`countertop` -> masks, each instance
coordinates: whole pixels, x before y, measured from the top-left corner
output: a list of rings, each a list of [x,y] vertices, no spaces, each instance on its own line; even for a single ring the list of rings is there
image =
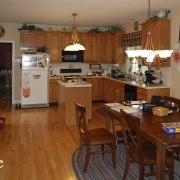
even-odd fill
[[[77,82],[64,82],[60,80],[59,79],[58,83],[65,87],[69,87],[67,88],[72,87],[90,87],[93,85],[90,83],[85,81]]]
[[[91,76],[83,75],[82,78],[102,78],[109,79],[119,82],[123,82],[121,83],[132,85],[134,86],[143,88],[148,89],[166,88],[170,88],[169,86],[161,84],[158,85],[154,84],[148,84],[150,85],[143,83],[145,82],[139,81],[131,81],[125,80],[115,79],[111,77],[105,76]],[[90,83],[83,81],[82,82],[84,83],[65,83],[63,84],[67,87],[81,87],[85,86],[86,87],[90,86]],[[54,77],[49,77],[49,79],[58,79],[56,80],[60,79],[60,76],[52,76]],[[62,83],[64,82],[60,81],[58,81]]]

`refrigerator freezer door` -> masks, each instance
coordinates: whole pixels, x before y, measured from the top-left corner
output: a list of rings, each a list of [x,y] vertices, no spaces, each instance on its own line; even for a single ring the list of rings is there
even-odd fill
[[[22,71],[22,77],[21,96],[21,106],[22,108],[31,107],[46,107],[49,105],[48,89],[48,71]]]

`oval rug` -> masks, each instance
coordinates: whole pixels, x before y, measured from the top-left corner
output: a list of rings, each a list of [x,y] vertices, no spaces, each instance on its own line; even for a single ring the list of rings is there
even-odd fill
[[[85,160],[85,155],[86,149],[85,147],[83,148],[79,159],[77,161],[78,149],[76,149],[73,155],[72,160],[72,166],[74,170],[76,176],[78,180],[118,180],[122,179],[124,172],[126,156],[125,153],[125,148],[123,144],[119,144],[121,145],[118,145],[117,154],[117,162],[116,169],[114,169],[112,163],[111,155],[110,153],[106,154],[103,158],[102,154],[92,155],[90,158],[90,160],[87,171],[86,173],[83,173],[83,169]],[[139,178],[139,165],[133,162],[130,166],[128,173],[128,180],[134,180]],[[174,175],[176,180],[180,179],[180,162],[176,160],[175,161],[175,171]],[[150,177],[145,177],[144,179],[150,180],[154,180],[156,179],[155,175]],[[96,146],[92,148],[98,149],[101,147],[99,146]],[[168,174],[166,174],[166,179],[168,180]],[[146,170],[149,170],[149,167],[145,167]]]

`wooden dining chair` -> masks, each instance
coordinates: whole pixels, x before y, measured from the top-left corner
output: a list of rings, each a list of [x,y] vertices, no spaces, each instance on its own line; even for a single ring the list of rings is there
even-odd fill
[[[104,153],[111,153],[112,155],[112,159],[113,167],[116,168],[116,151],[117,149],[116,144],[116,140],[114,135],[104,128],[99,128],[88,130],[86,120],[86,108],[82,105],[81,105],[76,102],[75,101],[76,115],[77,125],[79,130],[80,140],[80,141],[78,156],[79,159],[83,145],[86,146],[86,154],[84,167],[83,172],[86,172],[87,170],[90,158],[90,155],[101,154],[104,156]],[[101,147],[101,149],[97,151],[93,151],[92,145],[100,145]]]
[[[166,105],[174,103],[175,108],[176,106],[176,111],[179,111],[180,113],[180,99],[175,98],[170,96],[163,96],[163,100],[164,98],[166,102]]]
[[[176,111],[180,112],[180,99],[175,98],[170,96],[165,96],[163,97],[166,101],[168,105],[168,103],[172,104],[170,103],[175,103],[176,109]],[[168,150],[173,153],[176,159],[178,159],[180,162],[180,147],[175,147]]]
[[[120,116],[122,121],[123,135],[125,144],[126,152],[126,162],[125,169],[123,177],[124,180],[127,178],[128,172],[128,171],[130,164],[135,162],[139,164],[139,179],[144,179],[144,176],[152,176],[157,174],[154,170],[153,166],[157,164],[156,150],[156,146],[151,143],[147,141],[143,141],[142,138],[140,130],[140,119],[136,117],[121,110],[120,112]],[[166,162],[166,163],[169,169],[169,179],[173,179],[174,175],[174,158],[172,154],[168,152],[167,151]],[[145,164],[150,166],[150,170],[149,172],[145,172],[145,167],[144,169]]]

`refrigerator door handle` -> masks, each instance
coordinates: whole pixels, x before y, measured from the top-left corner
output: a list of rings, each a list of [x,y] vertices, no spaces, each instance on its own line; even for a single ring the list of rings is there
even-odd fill
[[[41,77],[41,75],[39,75],[35,74],[37,75],[32,75],[34,79],[40,79]]]

